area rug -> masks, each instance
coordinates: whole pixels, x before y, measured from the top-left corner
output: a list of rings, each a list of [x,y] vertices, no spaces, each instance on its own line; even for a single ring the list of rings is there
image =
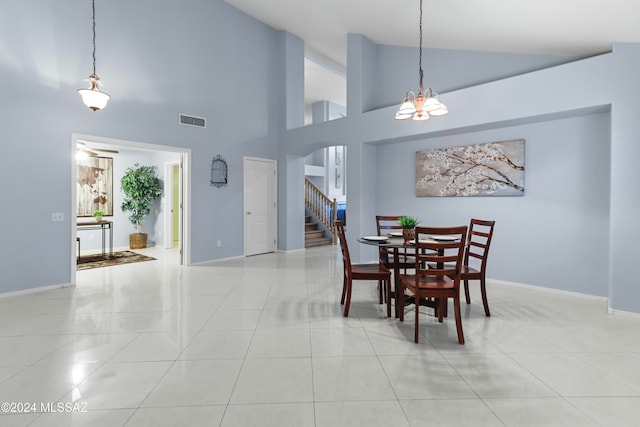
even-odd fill
[[[119,251],[113,253],[112,257],[105,258],[100,254],[94,254],[82,256],[80,258],[77,262],[77,270],[83,270],[104,267],[153,260],[155,260],[155,258],[129,251]]]

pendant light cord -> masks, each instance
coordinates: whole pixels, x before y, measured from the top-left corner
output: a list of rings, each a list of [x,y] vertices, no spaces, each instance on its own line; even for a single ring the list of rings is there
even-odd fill
[[[423,2],[424,1],[420,0],[419,26],[419,89],[421,93],[424,92],[423,87],[423,78],[422,57],[422,48],[423,30],[422,26],[423,16]]]
[[[92,0],[92,12],[93,12],[92,16],[93,42],[93,76],[96,76],[96,30],[95,9],[95,0]]]

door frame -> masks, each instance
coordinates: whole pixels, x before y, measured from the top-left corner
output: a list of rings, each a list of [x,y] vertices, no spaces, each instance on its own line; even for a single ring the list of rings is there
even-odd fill
[[[77,196],[76,184],[77,176],[77,166],[75,158],[77,140],[89,140],[104,145],[112,146],[116,148],[121,147],[125,149],[135,149],[144,151],[180,153],[182,160],[182,204],[182,234],[181,238],[182,254],[180,261],[181,265],[191,265],[191,155],[191,149],[180,147],[146,143],[128,140],[124,140],[72,132],[70,140],[71,155],[72,159],[70,163],[71,169],[70,191],[71,197],[71,216],[69,221],[70,233],[70,274],[69,283],[75,286],[77,269],[76,260],[76,242],[77,232],[76,228]]]
[[[183,221],[182,216],[183,185],[182,187],[183,177],[182,160],[165,163],[165,177],[164,184],[165,204],[164,209],[165,233],[164,246],[167,250],[173,248],[173,236],[174,232],[173,221],[173,212],[174,196],[173,191],[174,181],[173,172],[174,166],[179,168],[177,185],[178,189],[177,199],[178,205],[178,249],[182,255],[182,225]]]
[[[245,258],[247,255],[248,225],[246,212],[247,202],[247,179],[250,162],[264,162],[272,164],[274,172],[273,179],[269,181],[273,189],[274,201],[274,213],[271,226],[273,230],[274,242],[274,252],[277,251],[278,245],[278,230],[277,226],[278,220],[277,210],[278,204],[277,179],[277,160],[262,158],[245,156],[243,159],[243,222],[244,246],[243,251]]]

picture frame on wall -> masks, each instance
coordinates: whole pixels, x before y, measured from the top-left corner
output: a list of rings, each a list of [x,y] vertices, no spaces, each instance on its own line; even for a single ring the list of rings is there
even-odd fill
[[[328,195],[334,197],[341,197],[345,195],[345,164],[344,160],[345,152],[345,147],[341,146],[333,146],[328,157],[329,165],[329,177]]]
[[[95,210],[103,210],[106,216],[113,216],[113,158],[107,157],[88,157],[88,158],[77,161],[77,177],[76,181],[77,191],[77,217],[91,217]]]
[[[416,152],[416,197],[503,196],[523,196],[525,191],[524,183],[525,171],[524,163],[525,147],[524,139],[513,140],[442,148],[433,150]]]

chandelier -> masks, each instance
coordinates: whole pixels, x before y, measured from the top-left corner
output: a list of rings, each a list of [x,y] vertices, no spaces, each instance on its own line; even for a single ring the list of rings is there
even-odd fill
[[[438,94],[429,87],[425,89],[423,83],[422,52],[422,44],[423,32],[422,28],[423,14],[423,1],[420,0],[419,29],[419,90],[417,95],[411,91],[407,92],[399,109],[395,115],[395,120],[405,120],[411,118],[418,121],[428,120],[432,116],[443,116],[449,113],[446,106],[440,102]]]
[[[111,96],[99,89],[100,79],[96,74],[96,34],[95,27],[96,29],[95,14],[95,0],[92,0],[93,14],[92,23],[93,21],[93,72],[89,77],[90,87],[85,89],[79,89],[76,91],[80,94],[85,105],[94,111],[99,110],[105,107]]]

